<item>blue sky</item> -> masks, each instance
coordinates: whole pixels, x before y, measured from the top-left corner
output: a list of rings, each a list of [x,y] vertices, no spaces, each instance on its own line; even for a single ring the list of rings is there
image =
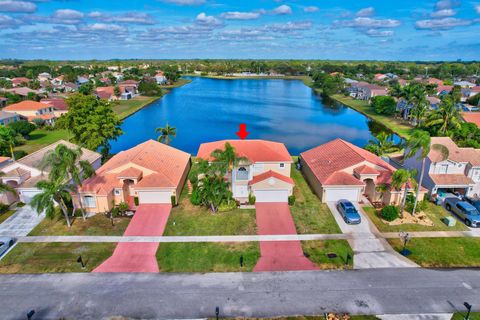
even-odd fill
[[[72,0],[0,0],[0,58],[42,59],[80,59],[141,58],[171,59],[210,58],[335,59],[402,60],[480,60],[480,2],[460,0],[423,1],[415,0],[338,1],[262,0],[258,1],[222,0],[138,0],[134,1]]]

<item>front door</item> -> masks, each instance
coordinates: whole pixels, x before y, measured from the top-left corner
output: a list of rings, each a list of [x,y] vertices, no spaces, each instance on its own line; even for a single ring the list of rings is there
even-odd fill
[[[234,197],[237,198],[247,198],[248,196],[248,186],[244,185],[238,185],[234,187]]]

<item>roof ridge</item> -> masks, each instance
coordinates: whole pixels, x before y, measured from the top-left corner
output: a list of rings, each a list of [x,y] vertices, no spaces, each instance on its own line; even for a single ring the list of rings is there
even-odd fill
[[[60,139],[53,143],[44,147],[29,154],[24,157],[21,158],[15,161],[20,162],[22,160],[27,159],[38,153],[39,153],[44,149],[49,147],[54,144],[60,144],[62,142],[67,142],[66,140]]]

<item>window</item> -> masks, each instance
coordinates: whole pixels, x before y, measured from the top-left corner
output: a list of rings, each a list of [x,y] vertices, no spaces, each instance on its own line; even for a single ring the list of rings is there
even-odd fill
[[[90,208],[95,208],[96,206],[96,202],[94,197],[92,196],[84,196],[84,203],[85,207]]]
[[[280,163],[279,166],[280,168],[284,168],[285,166],[285,164],[284,163]]]
[[[438,173],[440,174],[446,174],[448,171],[448,164],[443,164],[439,166]]]
[[[236,180],[248,180],[248,176],[249,174],[246,168],[245,167],[241,167],[237,169]]]
[[[114,193],[116,194],[114,195],[118,195],[117,196],[121,194],[121,193],[120,189],[115,189]]]

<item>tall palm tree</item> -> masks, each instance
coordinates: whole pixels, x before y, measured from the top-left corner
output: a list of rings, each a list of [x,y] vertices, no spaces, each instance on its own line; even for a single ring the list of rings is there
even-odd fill
[[[167,123],[165,127],[160,127],[156,128],[155,132],[160,134],[159,138],[158,136],[158,141],[165,144],[169,145],[171,141],[172,138],[171,137],[175,138],[176,136],[176,128],[174,127],[172,127]]]
[[[416,191],[415,201],[412,213],[414,215],[417,207],[420,188],[423,182],[424,173],[425,169],[425,162],[426,158],[430,152],[431,139],[429,133],[424,131],[416,130],[412,135],[410,139],[407,141],[406,146],[407,152],[405,157],[406,159],[411,158],[416,155],[418,161],[422,160],[422,164],[421,171],[419,181],[419,186]]]
[[[365,149],[379,156],[394,152],[399,150],[398,146],[393,142],[392,135],[385,132],[380,132],[380,133],[374,136],[375,140],[369,140],[367,145],[366,145]]]
[[[242,157],[238,156],[235,150],[235,149],[230,143],[226,142],[223,150],[221,149],[217,149],[212,152],[211,155],[215,160],[215,162],[219,162],[225,164],[226,168],[229,173],[232,172],[233,168],[243,162],[248,162],[248,159],[246,157]]]
[[[39,214],[45,211],[47,217],[53,218],[55,214],[55,202],[59,205],[63,213],[69,228],[71,227],[71,223],[68,214],[68,210],[66,202],[71,200],[70,192],[72,192],[72,186],[68,184],[55,180],[57,181],[41,181],[36,184],[36,186],[41,192],[33,197],[30,204]]]
[[[402,198],[400,212],[402,218],[403,218],[403,214],[408,193],[408,187],[412,188],[417,188],[416,182],[414,178],[416,174],[415,170],[398,169],[393,173],[392,177],[392,181],[391,186],[400,191],[405,186],[404,192]]]
[[[50,167],[49,179],[52,181],[71,181],[79,203],[83,219],[86,220],[85,213],[79,191],[82,185],[82,181],[95,175],[95,171],[89,162],[84,160],[80,160],[83,152],[81,148],[71,149],[60,143],[55,149],[50,151],[44,156],[41,167],[43,168]]]
[[[429,117],[425,124],[429,127],[433,126],[440,125],[440,132],[445,135],[447,129],[451,127],[458,128],[460,127],[460,117],[459,110],[457,109],[454,97],[447,95],[442,100],[438,109],[432,112]]]
[[[428,107],[429,104],[426,98],[426,91],[424,87],[422,86],[417,86],[415,89],[413,99],[412,98],[413,107],[411,111],[413,116],[415,120],[415,124],[418,128],[422,121],[425,117]]]

